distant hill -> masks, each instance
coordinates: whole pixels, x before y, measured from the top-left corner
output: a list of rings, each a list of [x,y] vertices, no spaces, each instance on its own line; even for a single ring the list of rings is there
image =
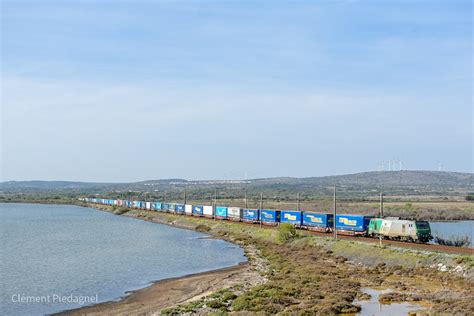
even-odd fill
[[[466,188],[472,186],[473,174],[471,173],[448,172],[430,171],[384,171],[380,172],[367,172],[352,174],[322,177],[296,178],[273,178],[252,180],[252,184],[273,185],[288,185],[298,187],[304,187],[306,186],[314,188],[338,185],[339,186],[352,186],[380,188],[381,187],[424,187],[455,188],[462,187]]]
[[[392,194],[441,194],[458,195],[473,191],[473,173],[427,171],[382,171],[380,172],[365,172],[353,174],[321,177],[296,178],[288,177],[270,178],[243,180],[206,180],[190,181],[183,179],[171,179],[151,180],[129,183],[103,183],[60,181],[12,181],[0,183],[0,194],[23,193],[61,192],[65,193],[84,194],[112,192],[127,192],[131,191],[148,192],[180,191],[186,187],[189,191],[198,193],[211,192],[216,188],[229,191],[246,188],[250,192],[261,191],[278,196],[301,192],[305,194],[328,194],[332,186],[337,185],[338,191],[350,194],[368,194],[382,190]]]
[[[32,181],[12,181],[4,182],[0,183],[0,189],[25,188],[48,189],[65,189],[72,188],[70,189],[81,188],[85,188],[92,187],[108,185],[105,183],[94,183],[84,182],[62,181],[48,181],[34,180]]]

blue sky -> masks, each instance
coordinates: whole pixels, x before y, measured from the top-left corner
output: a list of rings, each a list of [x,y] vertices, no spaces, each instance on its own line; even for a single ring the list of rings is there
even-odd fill
[[[2,112],[2,180],[56,179],[91,181],[127,181],[164,178],[210,179],[282,176],[319,176],[376,170],[379,161],[402,160],[406,169],[436,169],[440,161],[446,170],[472,172],[473,159],[472,78],[472,7],[470,1],[199,1],[3,1],[1,10]]]

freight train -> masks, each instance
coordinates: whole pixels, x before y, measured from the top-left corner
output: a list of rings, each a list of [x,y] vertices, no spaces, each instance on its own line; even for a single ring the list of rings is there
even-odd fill
[[[334,228],[334,215],[310,211],[286,210],[256,209],[222,206],[196,205],[173,203],[134,201],[118,199],[80,198],[83,202],[139,209],[180,214],[191,216],[203,217],[275,226],[281,223],[289,223],[300,229],[330,233]],[[424,243],[429,242],[432,238],[429,222],[425,221],[403,220],[394,217],[380,218],[364,215],[337,214],[335,228],[338,234],[353,236],[359,236]]]

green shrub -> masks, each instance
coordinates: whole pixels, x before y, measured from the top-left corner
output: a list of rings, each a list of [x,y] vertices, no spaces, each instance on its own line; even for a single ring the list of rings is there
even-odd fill
[[[277,238],[279,242],[284,243],[288,242],[294,239],[297,235],[296,228],[292,225],[288,223],[284,223],[279,225],[278,232]]]
[[[117,215],[121,215],[129,211],[130,211],[130,210],[124,207],[119,207],[121,208],[115,208],[113,212],[113,213]]]
[[[212,300],[206,303],[207,306],[211,308],[218,309],[224,306],[222,302],[220,300],[216,299],[217,300]]]
[[[200,224],[195,227],[195,229],[196,231],[201,232],[206,232],[210,231],[210,227],[206,225],[202,224]]]
[[[227,293],[224,293],[222,297],[222,301],[227,301],[235,299],[237,297],[234,293],[230,292],[225,292]]]
[[[250,300],[249,298],[244,295],[238,297],[232,302],[232,306],[233,310],[238,311],[247,310],[251,307]]]

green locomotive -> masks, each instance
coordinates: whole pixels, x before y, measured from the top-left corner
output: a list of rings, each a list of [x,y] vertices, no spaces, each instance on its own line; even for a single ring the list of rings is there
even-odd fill
[[[381,237],[387,239],[406,241],[420,242],[424,243],[429,242],[432,238],[430,226],[427,221],[423,221],[401,220],[397,218],[372,218],[369,224],[368,235],[372,237]]]

